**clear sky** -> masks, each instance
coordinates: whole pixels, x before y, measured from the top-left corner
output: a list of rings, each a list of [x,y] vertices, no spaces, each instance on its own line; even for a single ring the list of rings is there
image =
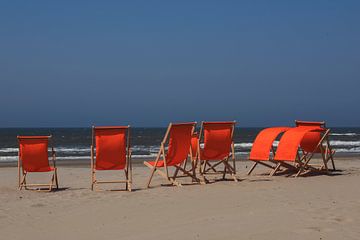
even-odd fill
[[[142,1],[11,1],[0,2],[0,127],[57,127],[101,125],[165,126],[169,121],[238,120],[238,126],[267,126],[292,124],[294,119],[315,120],[326,120],[330,126],[360,126],[360,1]]]

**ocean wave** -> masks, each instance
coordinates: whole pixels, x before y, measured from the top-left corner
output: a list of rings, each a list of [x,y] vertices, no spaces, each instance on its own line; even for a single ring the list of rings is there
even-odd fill
[[[234,144],[235,148],[243,148],[248,149],[252,148],[253,144],[254,143],[236,143]],[[279,142],[280,141],[274,141],[273,145],[276,146],[278,146]]]
[[[76,153],[76,152],[80,153],[85,152],[89,152],[90,154],[90,147],[88,148],[78,148],[74,147],[70,148],[62,147],[54,148],[54,150],[57,152],[61,152],[68,153],[66,152]],[[18,148],[0,148],[0,153],[16,153],[18,152]]]
[[[253,144],[254,143],[236,143],[234,144],[235,148],[251,148]]]
[[[360,153],[360,147],[356,147],[354,148],[347,149],[343,148],[336,149],[335,148],[336,152],[341,153]]]
[[[133,153],[132,158],[156,158],[157,154],[142,155],[134,155]]]
[[[0,162],[14,162],[18,161],[18,156],[0,156]]]
[[[332,140],[334,141],[330,141],[330,145],[333,146],[351,146],[349,147],[356,146],[360,146],[360,141],[348,141]]]
[[[85,147],[59,147],[54,149],[58,153],[89,153],[90,155],[90,146],[89,148]],[[131,147],[133,153],[136,152],[141,152],[158,153],[158,152],[160,148],[157,146],[136,145]],[[351,147],[356,146],[360,146],[360,141],[350,141],[334,140],[330,141],[330,142],[332,146],[345,146]],[[250,142],[246,142],[244,143],[236,143],[234,144],[235,148],[239,149],[251,149],[252,145],[254,144]],[[0,153],[16,153],[18,152],[18,148],[0,148]],[[274,141],[274,146],[278,146],[279,142],[280,141]]]
[[[336,136],[356,136],[360,134],[355,133],[332,133],[329,135]]]
[[[18,152],[18,148],[1,148],[0,151],[0,153],[9,153]]]

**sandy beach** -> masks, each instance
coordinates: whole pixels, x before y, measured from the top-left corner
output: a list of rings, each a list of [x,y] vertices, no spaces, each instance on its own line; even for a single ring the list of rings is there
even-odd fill
[[[360,179],[360,162],[357,158],[345,159],[336,158],[336,163],[339,170],[330,176],[319,175],[296,178],[283,176],[268,177],[261,174],[269,170],[258,168],[254,176],[246,177],[246,171],[252,163],[245,161],[237,161],[239,183],[228,181],[219,181],[206,185],[186,185],[182,187],[160,186],[163,182],[161,178],[155,177],[152,189],[143,189],[149,174],[148,169],[138,164],[134,165],[134,192],[114,191],[92,192],[90,188],[90,169],[85,165],[73,166],[59,165],[60,191],[48,193],[29,191],[17,191],[17,169],[13,167],[0,167],[0,223],[1,239],[209,239],[360,239],[359,223],[360,219],[360,190],[358,186]],[[46,177],[36,175],[37,179],[46,179]]]

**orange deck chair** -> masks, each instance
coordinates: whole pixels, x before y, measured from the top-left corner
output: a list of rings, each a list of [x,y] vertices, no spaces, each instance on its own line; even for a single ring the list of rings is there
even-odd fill
[[[236,177],[235,152],[233,138],[236,121],[230,121],[228,122],[202,122],[199,139],[203,141],[203,148],[199,147],[198,155],[199,161],[199,171],[203,181],[208,182],[204,175],[211,174],[222,174],[224,180],[226,174],[230,174],[234,180],[234,181],[238,181]],[[217,167],[222,164],[225,168],[222,170],[218,170]],[[232,161],[232,166],[229,162],[230,158]]]
[[[147,184],[147,188],[149,188],[152,179],[155,172],[166,179],[172,184],[178,186],[182,184],[175,180],[178,176],[179,171],[193,180],[198,182],[194,171],[189,171],[184,168],[184,165],[190,154],[190,159],[192,159],[191,141],[195,126],[197,122],[191,122],[189,123],[178,123],[176,124],[170,123],[165,134],[155,161],[145,161],[144,164],[151,169],[151,174]],[[171,166],[175,168],[174,175],[170,177],[168,169]],[[160,168],[164,168],[165,172],[161,171]],[[167,152],[166,149],[166,144],[167,146]]]
[[[112,126],[110,127],[93,127],[92,130],[91,162],[92,178],[92,182],[91,189],[94,190],[97,186],[97,184],[110,183],[126,183],[126,190],[131,191],[132,189],[132,165],[131,160],[130,137],[130,126]],[[96,171],[103,171],[106,170],[124,170],[125,176],[125,180],[104,181],[100,181],[96,179]]]
[[[292,128],[288,127],[272,127],[264,129],[259,133],[254,141],[250,154],[249,159],[254,162],[253,166],[250,169],[247,174],[250,175],[257,165],[259,164],[274,170],[276,168],[277,162],[272,159],[275,154],[275,150],[274,141],[282,134]],[[292,166],[287,165],[288,168]]]
[[[297,169],[296,177],[305,171],[321,171],[325,170],[328,174],[329,169],[327,164],[331,159],[333,170],[335,170],[335,166],[333,156],[335,152],[331,147],[329,139],[330,129],[326,128],[325,122],[317,122],[295,121],[296,127],[284,133],[284,134],[280,140],[279,145],[274,158],[278,163],[271,175],[274,175],[283,164],[290,161]],[[320,154],[322,158],[322,164],[318,165],[309,163],[315,154]]]
[[[40,191],[45,190],[40,187],[47,187],[45,191],[51,191],[55,186],[58,190],[58,183],[56,163],[56,155],[53,147],[51,145],[51,155],[53,166],[49,166],[49,156],[48,152],[49,142],[52,136],[18,136],[19,149],[18,162],[18,186],[20,191],[23,188],[31,190],[38,190]],[[52,176],[50,182],[42,184],[30,184],[26,182],[26,175],[31,172],[52,172]]]

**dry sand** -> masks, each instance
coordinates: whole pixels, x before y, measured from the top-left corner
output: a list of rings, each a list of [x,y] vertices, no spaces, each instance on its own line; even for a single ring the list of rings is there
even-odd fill
[[[341,171],[336,172],[331,176],[321,175],[295,178],[282,176],[268,177],[258,174],[269,170],[259,168],[251,178],[245,174],[250,162],[238,162],[238,172],[239,182],[221,181],[206,185],[189,185],[181,187],[166,187],[158,185],[163,182],[157,175],[151,189],[143,189],[149,173],[148,169],[139,165],[134,166],[135,191],[131,193],[120,191],[91,192],[89,188],[90,174],[88,167],[59,166],[60,191],[48,193],[16,190],[17,170],[13,167],[0,167],[0,239],[151,239],[360,239],[360,159],[344,160],[336,159],[337,166]]]

